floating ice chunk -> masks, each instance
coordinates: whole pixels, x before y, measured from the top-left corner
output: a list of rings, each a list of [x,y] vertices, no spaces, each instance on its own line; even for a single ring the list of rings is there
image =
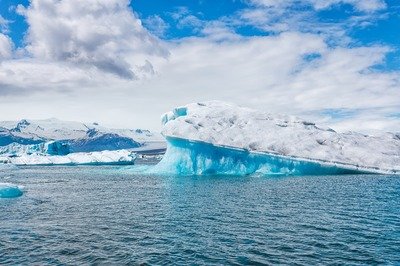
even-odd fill
[[[16,185],[9,183],[0,183],[0,198],[13,198],[22,196],[23,194],[22,188]]]
[[[0,146],[0,154],[3,156],[17,156],[29,154],[50,155],[65,155],[69,153],[69,147],[68,145],[58,141],[48,141],[50,142],[45,142],[37,144],[32,144],[26,145],[20,144],[15,142],[5,146]]]
[[[133,164],[136,158],[136,154],[130,151],[126,150],[118,150],[116,151],[107,151],[84,153],[73,153],[63,156],[46,156],[33,154],[31,155],[25,155],[17,157],[12,157],[8,159],[15,165],[124,165]]]
[[[274,115],[217,101],[201,103],[196,103],[177,108],[162,116],[163,128],[162,134],[167,138],[169,150],[154,171],[167,171],[179,174],[202,174],[211,172],[227,174],[247,174],[258,172],[288,174],[322,174],[358,172],[385,173],[400,173],[400,139],[393,137],[389,134],[382,136],[369,136],[353,132],[345,133],[338,133],[331,129],[323,129],[311,122],[302,120],[292,116]]]

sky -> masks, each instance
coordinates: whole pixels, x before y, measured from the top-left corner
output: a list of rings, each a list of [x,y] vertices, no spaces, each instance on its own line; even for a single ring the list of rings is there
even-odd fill
[[[99,123],[109,127],[160,129],[160,116],[171,108],[189,103],[210,100],[222,100],[272,113],[295,115],[341,131],[359,131],[367,133],[381,131],[400,132],[400,0],[200,0],[196,1],[170,0],[0,0],[0,120],[43,119],[54,117],[65,120]]]

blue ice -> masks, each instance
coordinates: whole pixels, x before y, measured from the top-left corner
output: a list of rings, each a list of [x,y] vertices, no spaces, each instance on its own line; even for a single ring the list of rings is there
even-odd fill
[[[182,116],[186,116],[187,114],[187,108],[185,107],[178,107],[174,109],[172,110],[174,111],[166,113],[162,116],[161,120],[163,125],[167,123],[168,121],[176,119],[178,117]]]
[[[168,146],[167,151],[160,163],[150,170],[151,173],[162,174],[187,175],[250,175],[254,174],[267,176],[280,175],[317,175],[340,174],[350,174],[361,173],[360,171],[346,168],[333,164],[310,161],[263,153],[252,153],[244,150],[222,147],[218,147],[208,143],[198,142],[177,138],[167,137]]]
[[[23,194],[22,190],[17,186],[13,184],[4,183],[0,183],[0,198],[14,198],[22,196]]]

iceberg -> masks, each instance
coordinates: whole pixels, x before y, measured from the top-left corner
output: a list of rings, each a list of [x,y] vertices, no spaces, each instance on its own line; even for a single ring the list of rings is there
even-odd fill
[[[18,186],[13,184],[7,183],[0,183],[0,198],[14,198],[19,197],[23,195],[23,191],[22,191],[21,187]]]
[[[126,150],[119,150],[115,151],[106,151],[83,153],[73,153],[66,155],[62,156],[58,155],[53,156],[34,154],[27,155],[23,155],[16,157],[8,157],[9,162],[13,164],[18,166],[29,165],[39,165],[43,166],[58,165],[127,165],[134,164],[136,157],[136,153]]]
[[[26,145],[20,144],[15,142],[5,146],[0,146],[0,155],[5,156],[18,156],[26,154],[55,155],[65,155],[71,152],[68,145],[64,143],[57,141],[50,141],[42,143]]]
[[[354,132],[338,133],[331,129],[319,127],[314,123],[291,116],[281,115],[274,115],[217,101],[212,101],[201,103],[195,103],[176,108],[162,116],[163,129],[162,133],[167,141],[167,151],[160,163],[151,172],[182,175],[205,174],[223,174],[246,175],[252,174],[273,175],[312,175],[369,173],[394,174],[400,174],[400,136],[395,134],[388,134],[380,136],[370,136]]]

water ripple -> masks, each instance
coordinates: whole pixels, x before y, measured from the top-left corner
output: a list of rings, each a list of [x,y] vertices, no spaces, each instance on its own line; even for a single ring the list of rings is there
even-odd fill
[[[240,265],[312,265],[316,264],[355,265],[400,264],[400,178],[387,176],[334,176],[279,178],[241,177],[157,177],[132,173],[130,168],[112,167],[39,167],[21,169],[12,173],[11,182],[26,186],[27,193],[22,197],[12,201],[0,201],[0,265],[78,265],[82,264],[115,265],[135,264],[152,265],[188,265],[219,265],[223,264]]]

